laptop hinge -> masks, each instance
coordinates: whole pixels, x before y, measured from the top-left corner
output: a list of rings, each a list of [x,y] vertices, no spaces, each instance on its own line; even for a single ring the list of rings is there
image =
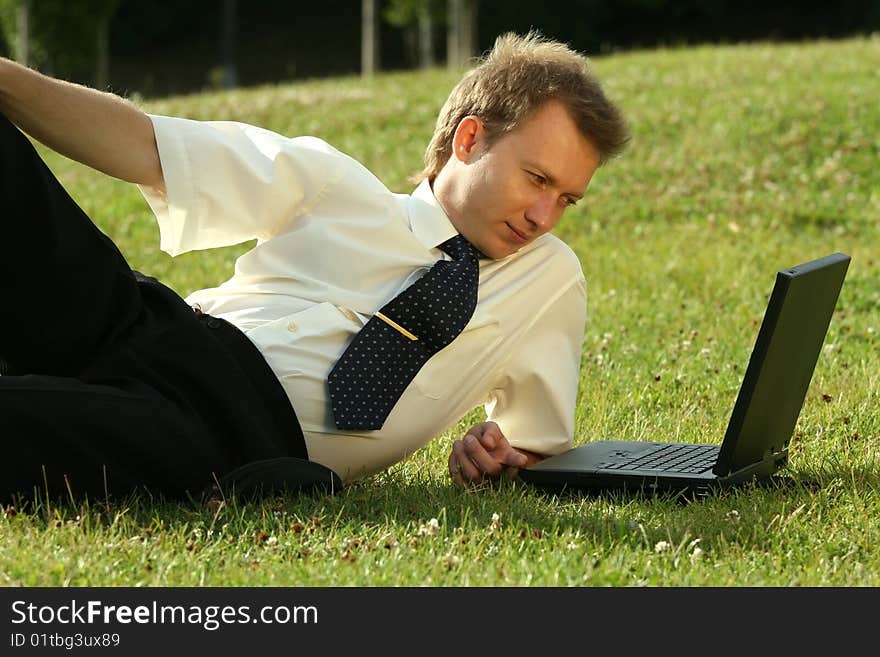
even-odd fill
[[[767,451],[762,459],[737,470],[733,471],[726,475],[718,475],[721,480],[732,483],[746,481],[753,478],[757,478],[768,477],[780,469],[787,463],[788,457],[788,449],[784,447],[781,451],[773,452]]]

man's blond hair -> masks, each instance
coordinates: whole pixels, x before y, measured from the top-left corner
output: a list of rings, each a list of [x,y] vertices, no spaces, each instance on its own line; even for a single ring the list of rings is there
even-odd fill
[[[550,99],[563,103],[582,134],[598,150],[600,166],[622,151],[629,140],[629,131],[621,112],[606,96],[584,57],[564,44],[547,39],[533,30],[524,36],[508,33],[497,38],[491,52],[463,77],[451,92],[439,114],[434,134],[425,154],[425,169],[415,177],[417,181],[427,178],[433,180],[451,156],[455,131],[462,118],[471,115],[479,117],[485,126],[488,145],[513,130]]]

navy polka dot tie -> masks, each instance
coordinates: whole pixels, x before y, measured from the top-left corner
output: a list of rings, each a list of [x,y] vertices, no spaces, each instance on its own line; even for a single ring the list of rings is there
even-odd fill
[[[437,352],[452,342],[463,330],[472,316],[476,306],[479,271],[478,259],[486,257],[462,236],[458,235],[439,245],[453,260],[440,260],[423,276],[380,309],[358,333],[330,372],[328,380],[332,411],[337,428],[345,430],[375,430],[380,428],[405,389],[423,365]]]

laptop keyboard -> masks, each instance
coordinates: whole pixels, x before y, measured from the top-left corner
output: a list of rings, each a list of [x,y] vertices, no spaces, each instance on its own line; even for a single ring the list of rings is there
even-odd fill
[[[701,473],[710,470],[716,463],[720,447],[716,445],[696,445],[683,444],[679,445],[660,445],[656,450],[629,460],[607,461],[596,465],[605,469],[618,470],[653,470],[692,473]]]

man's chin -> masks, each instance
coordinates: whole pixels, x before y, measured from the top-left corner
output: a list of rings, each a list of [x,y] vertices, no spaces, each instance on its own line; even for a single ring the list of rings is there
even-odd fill
[[[520,250],[525,244],[515,244],[503,239],[497,239],[484,246],[474,244],[480,251],[490,259],[495,260],[499,260],[511,256]]]
[[[518,246],[509,246],[504,249],[500,249],[496,250],[493,254],[487,254],[490,258],[494,260],[498,260],[506,258],[511,256],[518,252],[522,247]]]

